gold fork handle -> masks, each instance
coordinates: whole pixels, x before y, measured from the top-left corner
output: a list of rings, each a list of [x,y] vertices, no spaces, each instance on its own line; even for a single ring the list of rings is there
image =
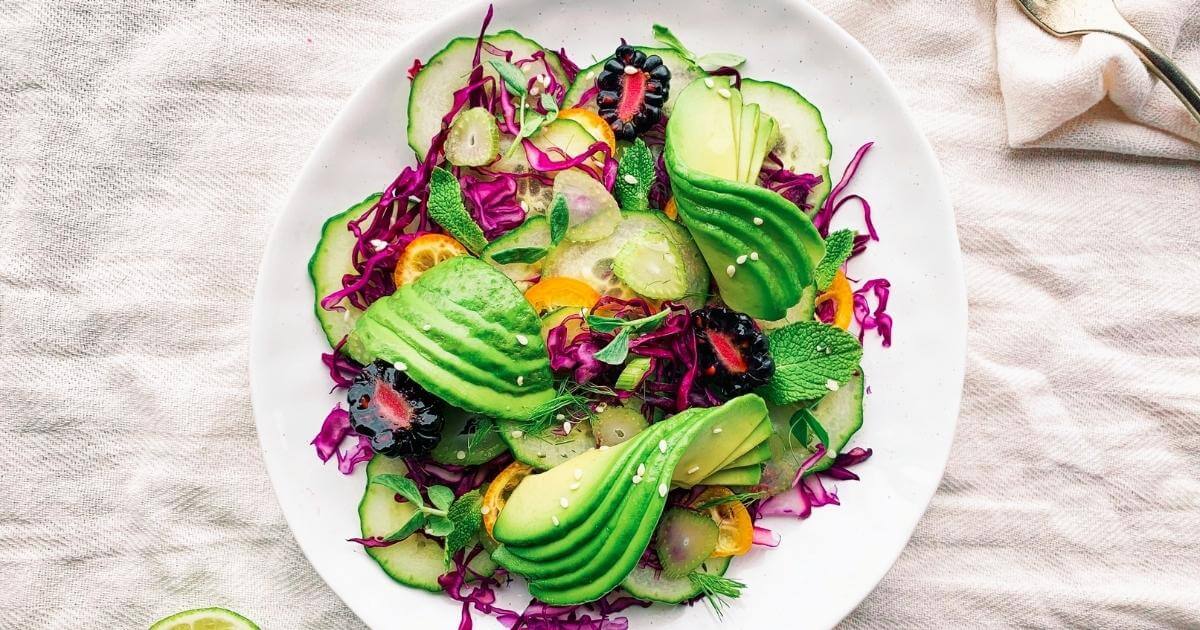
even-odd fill
[[[1151,72],[1164,81],[1183,103],[1193,117],[1200,123],[1200,89],[1189,79],[1178,65],[1166,56],[1159,52],[1155,48],[1139,38],[1116,31],[1108,31],[1114,35],[1121,38],[1132,45]]]

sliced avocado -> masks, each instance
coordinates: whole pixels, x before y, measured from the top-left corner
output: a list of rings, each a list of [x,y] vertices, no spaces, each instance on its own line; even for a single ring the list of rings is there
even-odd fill
[[[697,436],[684,454],[673,480],[678,485],[689,486],[697,483],[720,469],[733,451],[741,446],[767,416],[768,410],[762,399],[756,395],[746,395],[731,400],[721,406],[720,420],[714,423],[713,429]]]
[[[721,94],[732,94],[733,87],[728,77],[711,77],[704,79],[698,79],[682,89],[675,110],[668,123],[667,146],[673,146],[681,155],[694,156],[693,166],[714,177],[729,180],[738,180],[737,157],[738,138],[735,133],[729,98],[722,97]],[[686,131],[679,131],[681,123],[676,123],[672,129],[671,121],[687,121]],[[707,87],[710,80],[713,86]]]
[[[373,303],[360,318],[345,347],[352,358],[364,364],[379,359],[404,365],[409,375],[425,389],[459,408],[499,418],[523,419],[539,405],[554,397],[551,372],[536,313],[509,279],[488,264],[468,256],[459,256],[435,265],[414,282]]]
[[[754,183],[758,181],[762,165],[770,151],[779,143],[778,126],[777,121],[765,112],[760,112],[759,114],[754,146],[748,169],[743,178],[745,182]],[[759,107],[755,103],[753,107]]]
[[[768,441],[764,440],[752,449],[728,464],[724,469],[729,469],[763,463],[767,461],[771,458],[771,450]]]
[[[773,428],[768,417],[758,424],[754,428],[744,441],[731,451],[725,460],[721,462],[717,470],[729,468],[734,461],[755,448],[760,444],[767,441],[773,432]]]
[[[715,473],[702,481],[700,485],[748,486],[756,485],[761,481],[763,469],[759,463],[749,466],[724,469]]]
[[[739,163],[738,167],[739,171],[738,180],[745,182],[751,181],[748,178],[755,152],[757,132],[759,128],[759,121],[760,109],[758,105],[752,104],[747,104],[741,108],[741,118],[739,130]]]

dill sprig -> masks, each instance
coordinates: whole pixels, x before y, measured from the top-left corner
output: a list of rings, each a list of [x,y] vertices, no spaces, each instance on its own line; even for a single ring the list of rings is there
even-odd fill
[[[746,504],[766,496],[766,492],[761,491],[755,492],[743,492],[714,498],[692,507],[692,509],[699,510],[703,510],[718,506],[726,503],[739,502]]]
[[[746,588],[746,584],[726,577],[697,571],[688,574],[688,578],[695,587],[699,589],[707,602],[718,617],[722,617],[724,610],[729,604],[727,600],[740,597],[742,589]]]

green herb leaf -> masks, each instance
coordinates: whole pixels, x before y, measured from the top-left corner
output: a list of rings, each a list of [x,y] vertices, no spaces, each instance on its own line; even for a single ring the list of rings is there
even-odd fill
[[[770,353],[776,364],[776,371],[770,382],[761,391],[774,404],[787,404],[818,399],[847,382],[857,368],[863,352],[858,340],[850,333],[839,328],[818,322],[798,322],[776,330],[768,335]]]
[[[496,423],[490,418],[483,416],[477,416],[474,428],[468,437],[468,442],[467,447],[468,451],[472,451],[479,447],[488,434],[497,430]]]
[[[642,139],[638,138],[633,145],[626,148],[621,156],[613,191],[619,205],[623,211],[645,211],[649,209],[649,192],[655,180],[655,159]]]
[[[519,263],[531,264],[540,260],[546,256],[548,252],[548,248],[542,247],[518,247],[495,253],[492,257],[493,261],[500,264]]]
[[[479,490],[474,490],[456,499],[449,509],[447,517],[454,525],[453,531],[446,536],[445,546],[446,558],[450,557],[459,550],[465,548],[482,527],[482,516],[480,512],[481,502],[481,495]]]
[[[427,494],[434,507],[444,511],[448,509],[455,499],[453,491],[448,487],[441,485],[436,485],[427,488]]]
[[[520,68],[510,62],[499,60],[489,60],[488,62],[495,70],[507,87],[509,92],[515,96],[524,96],[527,92],[526,84],[527,78]]]
[[[688,60],[695,61],[697,56],[686,48],[680,40],[666,27],[659,24],[653,24],[652,29],[654,39],[675,50]]]
[[[826,247],[824,256],[817,266],[815,272],[815,276],[818,290],[822,292],[829,288],[837,272],[841,268],[852,253],[856,231],[846,229],[833,232],[827,237],[825,243]]]
[[[688,574],[688,578],[695,587],[699,589],[714,612],[719,617],[723,615],[724,608],[728,606],[727,599],[732,599],[740,597],[742,589],[746,588],[746,584],[726,577],[697,571]]]
[[[402,475],[394,474],[384,474],[371,479],[369,482],[387,487],[403,497],[419,509],[425,505],[419,489],[413,480]]]
[[[789,421],[791,435],[807,447],[813,446],[810,434],[814,436],[828,449],[829,445],[829,438],[826,430],[808,408],[804,408],[797,411]]]
[[[597,360],[610,365],[619,365],[623,363],[628,355],[630,336],[630,329],[623,326],[610,343],[600,350],[596,352],[594,356]]]
[[[709,53],[699,57],[695,62],[705,70],[714,70],[721,67],[737,68],[746,62],[746,58],[739,55],[728,53]]]
[[[627,328],[634,334],[641,334],[657,329],[671,313],[670,309],[665,309],[650,316],[634,320],[626,320],[618,318],[590,315],[586,316],[586,323],[591,330],[599,332],[612,332],[620,328]]]
[[[465,208],[459,182],[453,174],[439,167],[432,170],[429,190],[428,209],[430,218],[447,230],[447,232],[474,253],[479,254],[488,242],[482,230]]]
[[[452,521],[444,516],[430,516],[427,520],[425,530],[430,536],[445,537],[452,533],[455,527]]]
[[[391,542],[404,540],[422,527],[426,521],[426,516],[424,512],[420,511],[416,511],[402,527],[385,537],[385,541]]]
[[[552,245],[558,245],[565,236],[569,226],[569,210],[564,196],[560,194],[555,194],[549,215],[550,236]]]
[[[730,495],[714,498],[691,507],[692,509],[701,511],[722,505],[727,503],[740,502],[744,504],[762,498],[766,496],[766,492],[761,491],[757,492],[735,493]]]
[[[554,118],[556,118],[560,107],[554,97],[547,93],[542,93],[540,99],[541,105],[546,112],[554,114]]]

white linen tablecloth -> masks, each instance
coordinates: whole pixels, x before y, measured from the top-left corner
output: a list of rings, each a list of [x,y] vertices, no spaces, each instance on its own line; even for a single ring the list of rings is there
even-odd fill
[[[0,0],[0,539],[0,628],[138,628],[181,608],[216,605],[237,609],[269,629],[362,627],[304,560],[281,517],[259,453],[247,395],[248,315],[262,246],[289,186],[318,137],[354,89],[396,47],[456,1],[223,0]],[[959,430],[945,480],[907,550],[879,588],[844,622],[847,628],[1071,627],[1104,628],[1200,627],[1200,171],[1196,163],[1094,153],[1009,149],[995,57],[995,0],[816,1],[882,61],[936,147],[954,198],[971,297],[968,374]],[[1183,34],[1199,37],[1194,19]]]

